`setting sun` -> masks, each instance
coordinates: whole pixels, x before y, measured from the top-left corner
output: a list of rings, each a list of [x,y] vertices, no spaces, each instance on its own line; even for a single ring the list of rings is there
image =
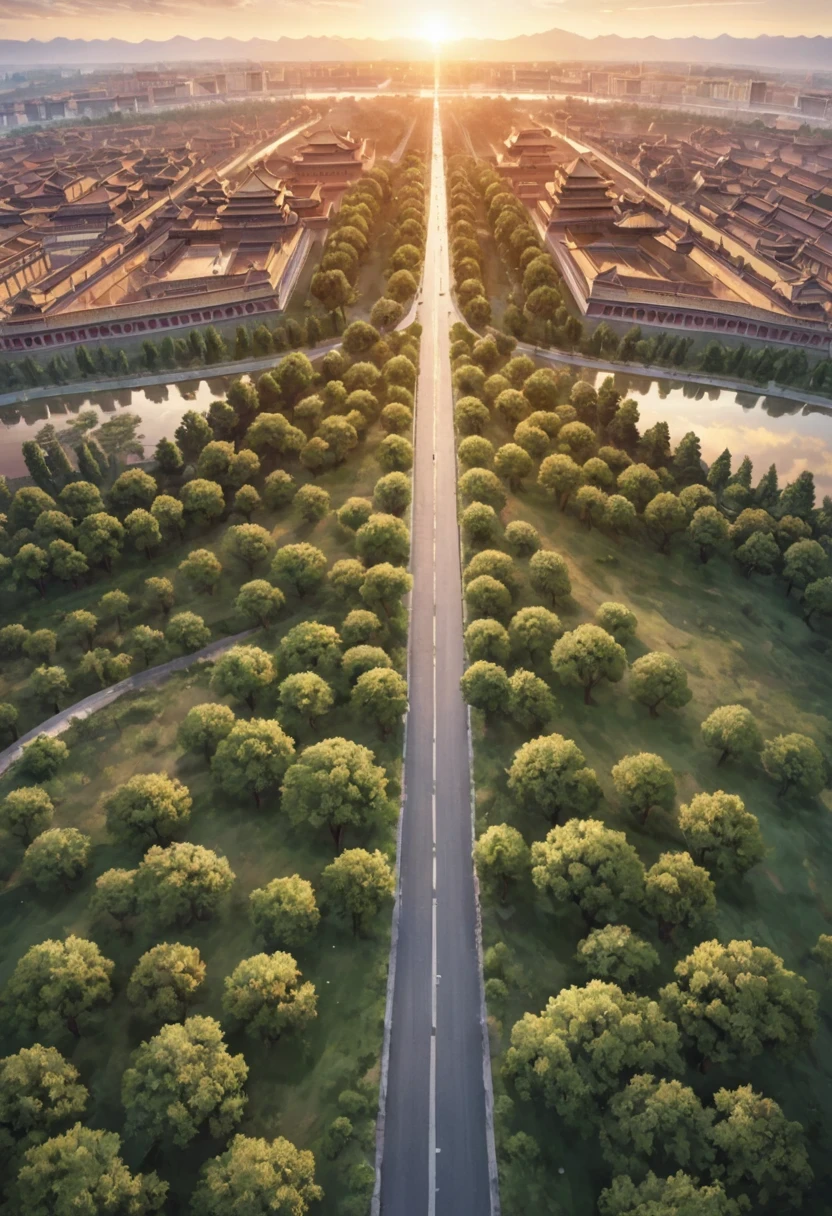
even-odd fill
[[[451,35],[447,19],[444,15],[434,12],[426,15],[422,24],[423,38],[435,45],[439,45],[449,40]]]

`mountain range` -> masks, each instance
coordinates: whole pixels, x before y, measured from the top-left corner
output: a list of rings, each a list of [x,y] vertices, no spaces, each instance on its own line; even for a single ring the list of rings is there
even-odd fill
[[[659,63],[685,62],[779,68],[787,70],[832,69],[832,37],[762,36],[754,38],[719,37],[636,38],[612,34],[589,38],[555,28],[544,32],[505,39],[466,39],[448,44],[442,53],[448,58],[496,62],[505,61],[545,62],[558,61],[640,62]],[[145,40],[135,43],[120,39],[92,40],[57,38],[48,41],[0,39],[0,65],[17,69],[38,65],[75,66],[168,63],[206,61],[364,61],[424,59],[432,53],[427,43],[406,39],[379,40],[321,36],[276,39],[190,38],[179,36],[162,41]]]

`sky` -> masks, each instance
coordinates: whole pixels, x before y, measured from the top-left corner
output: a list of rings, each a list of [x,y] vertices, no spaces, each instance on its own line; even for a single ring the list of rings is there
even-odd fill
[[[379,0],[0,0],[0,38],[47,39],[57,36],[82,38],[119,37],[136,42],[146,38],[161,39],[176,35],[250,38],[330,34],[357,37],[415,37],[445,40],[469,36],[503,38],[557,27],[587,36],[608,33],[636,36],[652,34],[662,37],[697,34],[704,36],[776,34],[832,35],[832,0],[689,0],[511,0],[454,0],[416,5]]]

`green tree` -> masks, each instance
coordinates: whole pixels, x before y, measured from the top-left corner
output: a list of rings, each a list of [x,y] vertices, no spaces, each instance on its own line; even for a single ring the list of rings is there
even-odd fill
[[[28,542],[19,549],[12,560],[12,565],[16,581],[24,582],[29,581],[37,588],[41,596],[45,595],[47,577],[49,570],[49,556],[47,551],[38,546]]]
[[[175,602],[175,598],[173,585],[168,578],[153,577],[146,580],[144,584],[145,592],[145,603],[150,610],[160,612],[166,616]]]
[[[529,576],[532,587],[541,594],[549,596],[554,607],[558,598],[571,595],[571,583],[567,564],[561,556],[550,550],[540,550],[531,557],[529,564]]]
[[[410,551],[410,533],[405,523],[394,515],[374,514],[356,532],[356,549],[367,567],[383,563],[398,565],[406,565]]]
[[[83,1211],[88,1216],[108,1216],[112,1213],[129,1213],[133,1216],[141,1216],[162,1210],[169,1186],[154,1174],[132,1174],[120,1155],[121,1143],[117,1134],[88,1128],[77,1122],[72,1128],[63,1134],[54,1136],[26,1151],[16,1184],[17,1197],[26,1216],[72,1216]]]
[[[749,1084],[732,1091],[721,1089],[714,1096],[717,1119],[710,1133],[717,1156],[712,1174],[730,1189],[738,1188],[756,1204],[763,1208],[772,1203],[799,1207],[813,1177],[800,1123],[788,1120],[776,1102],[754,1091]]]
[[[817,1028],[817,998],[800,975],[786,969],[782,960],[766,947],[755,946],[749,941],[732,941],[726,944],[714,940],[702,942],[675,967],[676,980],[660,990],[662,1010],[677,1023],[686,1039],[704,1060],[721,1064],[736,1059],[747,1061],[760,1054],[772,1052],[788,1057],[808,1045]]]
[[[247,522],[250,522],[252,514],[262,508],[262,500],[257,490],[252,485],[243,485],[235,494],[233,502],[233,508],[236,513],[243,515]]]
[[[346,500],[342,506],[336,513],[339,524],[351,531],[356,532],[370,517],[373,512],[373,504],[369,499],[358,497],[351,497]]]
[[[135,509],[148,510],[157,494],[157,484],[155,479],[141,469],[129,469],[120,474],[114,482],[109,491],[109,503],[112,508],[125,514]]]
[[[698,548],[700,560],[704,565],[714,554],[726,549],[729,536],[729,526],[723,514],[714,506],[704,506],[696,510],[688,526],[688,533],[693,544]]]
[[[715,916],[716,904],[713,882],[707,870],[695,864],[687,852],[662,853],[657,861],[645,874],[645,911],[657,920],[662,940],[669,941],[678,927],[683,926],[687,929],[699,930]]]
[[[512,719],[527,729],[541,728],[553,718],[557,707],[555,699],[545,681],[530,671],[518,667],[509,679],[508,712]]]
[[[469,544],[495,544],[499,531],[499,519],[493,507],[484,503],[474,502],[465,508],[460,518],[460,526],[463,536]]]
[[[150,665],[150,660],[161,651],[165,643],[165,637],[162,631],[153,629],[146,625],[138,625],[131,632],[128,639],[128,646],[132,653],[140,654],[146,667]]]
[[[331,589],[338,599],[348,602],[353,601],[359,595],[365,580],[367,572],[363,564],[358,559],[349,558],[336,561],[327,575],[327,581]]]
[[[279,707],[283,713],[301,718],[313,729],[319,718],[331,709],[334,698],[329,684],[320,676],[313,672],[299,672],[289,676],[280,683],[278,690]]]
[[[256,524],[247,523],[230,527],[225,536],[225,542],[230,553],[247,567],[249,574],[253,573],[255,566],[265,561],[271,554],[273,547],[271,535],[266,529]]]
[[[191,551],[185,559],[178,565],[178,571],[193,587],[198,592],[206,592],[211,596],[222,574],[222,565],[214,553],[207,549],[199,549]]]
[[[472,622],[465,630],[465,645],[469,662],[474,663],[480,660],[498,664],[504,667],[508,661],[510,652],[509,636],[504,627],[496,620],[484,618]]]
[[[628,925],[610,924],[600,928],[594,929],[578,943],[576,959],[586,970],[591,978],[611,981],[625,987],[630,986],[636,978],[653,970],[659,963],[659,956],[653,946],[632,932]]]
[[[346,275],[342,269],[328,269],[318,271],[313,275],[310,286],[311,293],[332,317],[334,324],[339,312],[344,321],[346,320],[346,305],[353,301],[355,294]]]
[[[188,789],[177,779],[158,773],[136,775],[106,795],[103,802],[108,830],[119,840],[129,844],[166,843],[189,822],[192,802]]]
[[[76,1038],[80,1036],[79,1022],[102,1006],[110,1003],[113,995],[110,980],[114,964],[103,956],[96,943],[71,935],[61,941],[49,939],[32,946],[18,961],[4,991],[5,1011],[18,1029],[53,1035],[64,1027]]]
[[[0,1060],[0,1141],[5,1152],[38,1144],[60,1130],[61,1125],[83,1115],[89,1099],[89,1091],[80,1081],[78,1070],[54,1048],[37,1044]]]
[[[64,668],[57,666],[48,666],[42,665],[33,671],[29,681],[32,693],[40,701],[45,702],[51,705],[55,714],[59,713],[60,709],[59,699],[70,691],[69,681]]]
[[[343,852],[323,870],[322,885],[327,900],[340,914],[351,917],[353,936],[358,936],[378,913],[383,902],[393,894],[395,882],[393,870],[387,857],[378,850],[372,853],[360,848],[355,848]]]
[[[644,1181],[636,1185],[628,1175],[615,1177],[610,1187],[601,1192],[598,1210],[601,1216],[643,1216],[654,1212],[659,1216],[669,1213],[684,1213],[693,1216],[738,1216],[739,1210],[736,1203],[727,1197],[720,1183],[700,1186],[697,1179],[692,1178],[680,1170],[672,1176],[662,1180],[650,1171]]]
[[[329,672],[335,671],[341,662],[340,638],[333,626],[325,625],[315,621],[304,621],[290,629],[280,642],[277,654],[277,662],[280,672],[293,673],[316,668],[320,671]]]
[[[197,948],[179,943],[162,943],[153,947],[141,956],[131,974],[127,989],[127,999],[141,1018],[154,1022],[179,1022],[185,1017],[190,1005],[197,997],[198,991],[205,979],[206,967]]]
[[[361,718],[368,718],[380,727],[382,734],[386,735],[402,718],[407,708],[407,682],[397,671],[385,668],[374,668],[364,672],[358,677],[351,695],[351,703],[357,710]]]
[[[644,512],[651,501],[661,492],[662,484],[658,474],[646,464],[640,463],[635,463],[624,469],[619,475],[617,481],[618,493],[630,502],[638,513]]]
[[[185,526],[185,508],[180,501],[167,494],[159,494],[151,504],[151,513],[165,536],[175,536],[178,540]]]
[[[687,673],[677,659],[662,652],[651,652],[634,661],[630,670],[630,694],[636,701],[648,707],[651,717],[657,717],[659,706],[664,705],[671,708],[681,708],[690,701],[692,694],[687,682]]]
[[[121,629],[122,620],[129,610],[130,604],[129,596],[121,590],[114,590],[104,594],[98,602],[104,621],[114,621],[117,629]]]
[[[18,720],[18,709],[13,705],[6,702],[0,702],[0,732],[6,732],[11,735],[12,739],[16,740],[18,736],[17,724]]]
[[[0,807],[0,824],[6,831],[22,840],[27,845],[38,835],[50,827],[54,812],[53,802],[47,791],[39,786],[24,786],[8,792]]]
[[[178,474],[184,466],[184,456],[177,443],[167,438],[162,438],[158,442],[154,452],[154,458],[160,471],[168,475]]]
[[[236,722],[235,716],[230,708],[221,704],[211,702],[195,706],[187,713],[179,728],[178,741],[186,750],[203,752],[208,761],[212,757],[219,743],[229,735]]]
[[[225,791],[231,795],[250,793],[259,808],[262,795],[278,788],[294,756],[294,742],[283,730],[278,722],[272,719],[253,719],[237,722],[227,736],[218,743],[212,762],[212,771]]]
[[[78,880],[89,865],[92,845],[89,837],[74,828],[49,828],[36,836],[26,849],[22,865],[22,875],[24,879],[33,883],[41,891],[60,886],[69,894],[72,890],[72,883]]]
[[[374,505],[379,512],[391,515],[402,515],[410,504],[412,492],[410,479],[402,472],[393,472],[380,477],[374,486]]]
[[[389,812],[386,775],[370,750],[356,743],[335,737],[307,747],[287,770],[282,787],[282,809],[294,825],[304,823],[313,828],[327,826],[336,849],[340,851],[347,828],[366,828],[384,818]]]
[[[541,463],[538,473],[538,485],[548,493],[557,499],[560,509],[564,511],[570,498],[583,482],[583,474],[579,465],[568,454],[560,453],[545,458]]]
[[[730,705],[717,708],[703,722],[701,726],[703,741],[708,746],[720,752],[718,765],[723,764],[727,759],[742,760],[753,757],[761,751],[763,744],[760,729],[751,711],[740,705]]]
[[[491,714],[508,709],[510,687],[508,675],[504,668],[494,663],[481,660],[473,663],[467,668],[460,680],[461,690],[466,703],[486,714]],[[473,585],[480,580],[475,580]]]
[[[22,649],[26,656],[34,662],[41,660],[47,663],[54,659],[57,648],[57,635],[51,629],[39,629],[27,634],[23,642]],[[85,616],[89,614],[81,614]]]
[[[692,1089],[678,1081],[658,1078],[650,1074],[637,1074],[630,1079],[626,1087],[611,1098],[608,1114],[601,1126],[600,1138],[603,1155],[616,1174],[644,1175],[649,1164],[668,1175],[674,1168],[693,1169],[698,1174],[708,1171],[715,1157],[711,1141],[714,1112],[704,1107]]]
[[[314,933],[320,920],[320,914],[311,884],[296,874],[290,877],[273,879],[264,887],[252,891],[249,897],[249,915],[254,930],[269,943],[293,947],[304,945]]]
[[[732,457],[730,451],[726,448],[713,462],[708,471],[706,479],[708,486],[719,498],[730,480]]]
[[[827,576],[808,583],[805,589],[803,597],[803,607],[804,619],[808,626],[813,629],[811,621],[816,612],[826,617],[832,616],[832,576]]]
[[[93,916],[109,914],[121,928],[125,921],[136,914],[137,904],[135,885],[136,870],[113,869],[104,872],[97,878],[90,906]]]
[[[287,1214],[305,1216],[311,1204],[323,1197],[323,1190],[314,1183],[315,1160],[311,1151],[298,1149],[282,1136],[271,1141],[236,1135],[224,1153],[210,1160],[203,1166],[200,1179],[192,1200],[192,1211],[199,1216],[226,1216],[232,1209],[251,1216],[267,1216],[274,1211],[276,1195]]]
[[[271,657],[267,652],[255,646],[237,645],[230,649],[216,661],[211,677],[211,687],[219,696],[230,696],[244,703],[253,711],[257,695],[263,692],[274,680],[275,672]]]
[[[289,586],[301,597],[318,587],[324,578],[327,566],[327,558],[321,550],[307,543],[282,545],[277,551],[271,563],[271,575],[279,583]]]
[[[310,982],[301,982],[301,973],[292,955],[279,951],[272,954],[262,953],[243,960],[225,980],[223,1010],[231,1019],[244,1026],[247,1034],[269,1042],[276,1042],[286,1030],[302,1031],[317,1015],[317,997],[314,985]]]
[[[627,666],[626,652],[609,633],[595,625],[582,625],[565,634],[554,644],[551,655],[552,668],[563,683],[582,687],[584,691],[584,704],[593,705],[592,690],[603,680],[618,682],[622,679]]]
[[[540,1095],[547,1106],[553,1107],[567,1124],[587,1132],[599,1122],[611,1097],[618,1091],[623,1080],[637,1073],[682,1071],[678,1028],[663,1016],[655,1000],[622,992],[616,985],[593,979],[584,987],[563,988],[539,1015],[527,1013],[514,1025],[503,1073],[512,1080],[521,1099]]]
[[[199,525],[205,526],[222,516],[225,510],[225,500],[222,487],[215,481],[199,477],[185,483],[179,493],[186,515]]]
[[[228,1135],[242,1118],[247,1099],[243,1089],[249,1070],[242,1055],[233,1056],[228,1052],[219,1023],[210,1017],[189,1017],[182,1023],[169,1023],[136,1050],[122,1080],[122,1100],[127,1113],[126,1135],[140,1135],[154,1142],[164,1140],[182,1148],[196,1138],[206,1126],[211,1135],[218,1137]]]
[[[158,522],[150,512],[142,509],[137,509],[130,512],[124,520],[125,532],[137,549],[143,552],[149,558],[154,550],[162,541],[161,529]]]
[[[688,528],[687,514],[683,505],[674,493],[658,493],[644,508],[643,517],[649,532],[659,539],[659,552],[668,553],[672,536]]]
[[[18,762],[19,771],[37,781],[48,780],[53,777],[69,755],[69,749],[64,741],[42,733],[29,743],[24,745],[21,758]]]
[[[789,595],[793,587],[805,588],[809,584],[826,576],[829,569],[829,560],[825,550],[816,540],[803,539],[789,546],[784,555],[783,576],[787,585],[786,595]]]
[[[530,868],[530,852],[520,832],[507,824],[490,826],[474,843],[474,862],[481,884],[495,893],[499,892],[501,902],[505,902],[509,891],[510,883],[527,879]]]
[[[383,563],[368,570],[360,588],[360,597],[371,609],[380,608],[388,619],[403,596],[412,589],[413,579],[409,572],[401,567],[396,567],[388,563]]]
[[[762,764],[767,775],[778,784],[778,796],[792,793],[799,793],[813,798],[826,786],[828,777],[827,767],[822,753],[810,737],[797,733],[789,733],[767,741],[762,750]]]
[[[577,906],[589,926],[595,920],[616,920],[628,907],[640,904],[644,888],[644,870],[637,854],[623,833],[608,829],[600,821],[571,819],[565,825],[553,827],[543,842],[534,842],[531,853],[533,883],[541,891],[550,893],[557,902],[572,902]]]
[[[235,876],[226,859],[206,848],[186,841],[163,847],[155,845],[148,849],[138,867],[135,881],[138,911],[160,928],[175,924],[186,925],[195,920],[208,920],[233,883]]]
[[[675,803],[676,787],[673,771],[660,756],[649,753],[637,753],[623,758],[612,770],[613,782],[624,809],[640,818],[641,823],[645,823],[651,810],[655,808],[671,813]]]
[[[556,614],[540,606],[534,606],[521,609],[513,616],[509,624],[508,634],[512,645],[515,649],[528,655],[533,662],[540,662],[549,655],[555,642],[562,632],[562,625]]]
[[[116,518],[103,512],[99,512],[86,516],[81,522],[78,532],[78,547],[91,564],[103,566],[108,572],[111,568],[112,561],[120,554],[124,536],[124,528]]]
[[[171,617],[165,632],[166,641],[186,653],[196,651],[206,646],[210,638],[210,631],[200,616],[190,612],[180,612]]]
[[[595,771],[586,766],[584,754],[575,743],[559,734],[552,734],[534,739],[524,744],[515,752],[509,772],[508,787],[520,804],[544,817],[551,823],[556,823],[563,812],[586,814],[595,809],[601,798],[601,790]]]
[[[300,487],[295,495],[293,502],[294,507],[300,516],[306,523],[313,524],[325,518],[331,511],[331,501],[329,493],[320,486],[308,484]]]
[[[706,866],[718,877],[743,874],[761,860],[765,854],[765,847],[757,818],[746,810],[742,798],[716,790],[713,794],[702,793],[695,795],[689,804],[680,806],[679,823],[689,849],[695,859]]]
[[[85,649],[90,649],[94,642],[99,623],[97,617],[91,612],[84,610],[77,610],[66,615],[61,625],[62,640],[80,645]]]
[[[623,604],[611,601],[600,604],[595,615],[595,624],[609,634],[621,645],[625,645],[634,639],[638,623],[635,614]]]
[[[245,583],[241,588],[234,602],[235,609],[251,621],[267,627],[273,622],[285,605],[285,597],[282,592],[264,579],[257,579]]]
[[[781,558],[780,551],[775,540],[769,533],[755,532],[735,550],[735,556],[745,576],[749,578],[752,573],[771,574],[777,569]]]
[[[340,630],[343,643],[349,647],[358,645],[375,643],[381,633],[382,627],[379,617],[373,612],[362,609],[356,609],[349,612],[343,622]]]

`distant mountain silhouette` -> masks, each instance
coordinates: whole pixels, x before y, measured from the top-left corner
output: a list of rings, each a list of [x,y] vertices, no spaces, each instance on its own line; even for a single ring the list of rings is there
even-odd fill
[[[633,38],[610,34],[589,39],[567,31],[553,30],[506,39],[465,39],[447,46],[444,53],[450,58],[501,61],[539,62],[585,60],[604,62],[688,62],[793,69],[832,69],[832,38],[817,36],[737,38],[724,34],[714,38]],[[62,66],[219,60],[234,61],[350,61],[361,62],[426,58],[432,53],[427,43],[405,39],[378,40],[317,36],[278,39],[190,38],[179,36],[163,41],[144,40],[138,44],[119,39],[91,40],[56,38],[48,41],[0,39],[0,65],[14,67],[51,64]]]

